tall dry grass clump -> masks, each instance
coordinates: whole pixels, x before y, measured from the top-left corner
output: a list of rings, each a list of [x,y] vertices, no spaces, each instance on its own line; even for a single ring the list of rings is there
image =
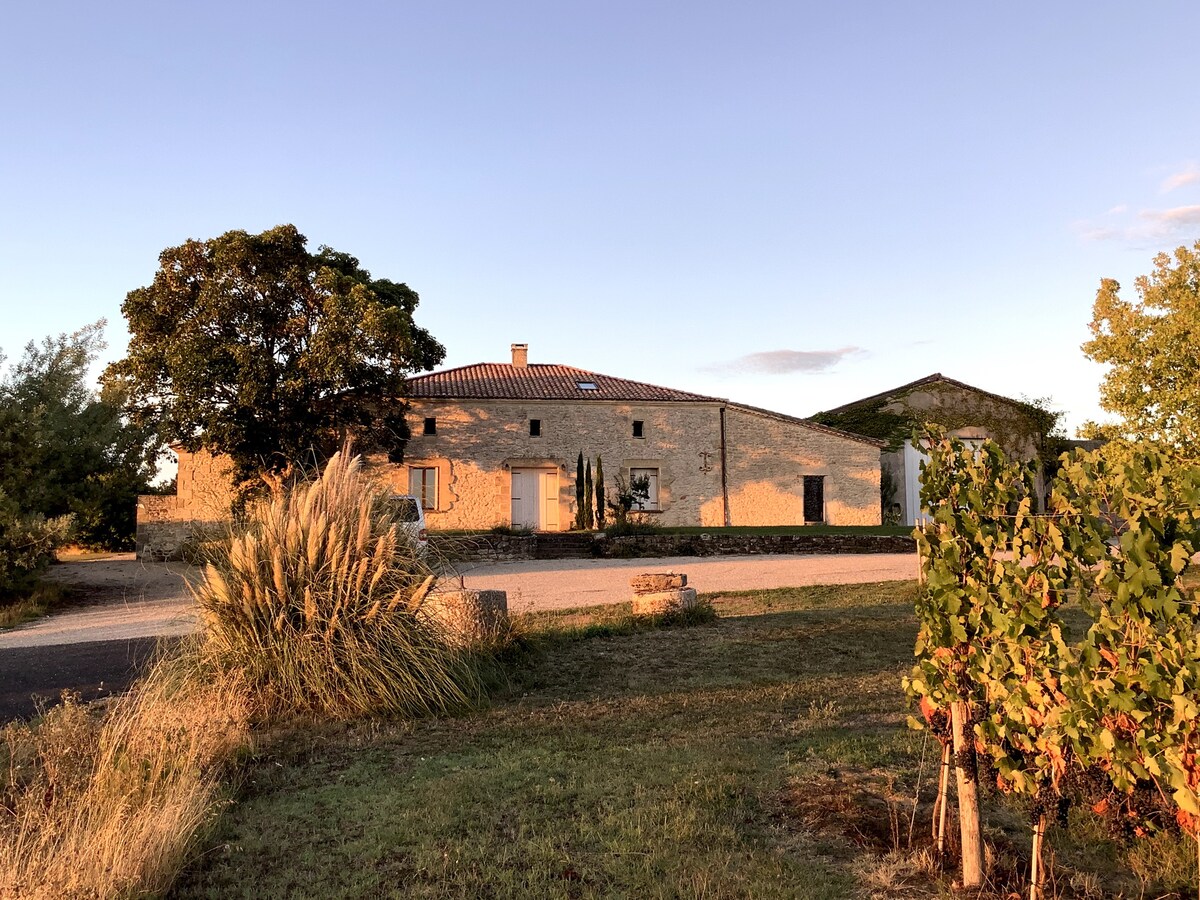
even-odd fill
[[[375,713],[427,714],[465,705],[479,694],[478,680],[465,659],[451,649],[419,609],[436,578],[429,565],[388,509],[389,493],[362,470],[361,459],[344,451],[330,460],[319,479],[278,493],[251,509],[244,527],[230,538],[227,549],[206,567],[204,581],[197,590],[207,659],[219,671],[240,672],[267,716],[309,714],[339,718]]]
[[[247,740],[250,711],[244,686],[235,681],[214,682],[197,675],[195,655],[162,659],[130,692],[114,702],[103,716],[69,698],[35,726],[14,722],[0,731],[0,898],[103,898],[158,893],[169,887],[203,827],[214,819],[222,803],[220,777],[235,749]]]

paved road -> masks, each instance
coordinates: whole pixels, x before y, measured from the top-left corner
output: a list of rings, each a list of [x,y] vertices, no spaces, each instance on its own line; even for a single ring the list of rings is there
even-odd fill
[[[15,718],[29,718],[35,714],[40,703],[53,704],[64,690],[76,691],[86,703],[126,689],[146,662],[152,659],[161,642],[172,639],[148,638],[74,643],[67,645],[12,648],[0,652],[0,723]]]
[[[80,598],[81,606],[0,634],[0,721],[34,713],[33,695],[53,699],[64,689],[79,690],[88,700],[125,687],[160,639],[186,634],[196,627],[195,609],[185,582],[198,574],[194,568],[179,564],[141,563],[128,554],[53,566],[50,577],[69,583]],[[700,592],[911,579],[916,576],[916,554],[872,554],[868,555],[809,555],[608,560],[568,560],[462,564],[460,577],[467,588],[506,589],[511,611],[547,610],[614,603],[629,599],[629,576],[643,572],[683,572]]]
[[[476,589],[498,589],[507,591],[509,610],[515,612],[569,608],[622,602],[630,598],[629,577],[644,572],[686,572],[689,584],[701,592],[760,589],[818,584],[842,584],[915,579],[918,573],[916,554],[867,554],[821,555],[798,555],[690,557],[620,560],[556,560],[462,565],[464,587]]]

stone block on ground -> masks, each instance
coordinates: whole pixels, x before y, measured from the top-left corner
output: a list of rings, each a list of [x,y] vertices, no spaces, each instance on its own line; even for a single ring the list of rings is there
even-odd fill
[[[506,592],[501,590],[455,590],[431,593],[421,606],[422,613],[436,623],[453,645],[463,647],[492,642],[502,638],[506,634],[509,625]]]
[[[646,573],[633,576],[630,580],[631,586],[635,593],[644,594],[658,592],[679,590],[687,586],[687,575],[682,573]]]
[[[697,593],[695,589],[685,587],[679,589],[636,594],[632,598],[633,615],[657,615],[689,609],[697,606]]]

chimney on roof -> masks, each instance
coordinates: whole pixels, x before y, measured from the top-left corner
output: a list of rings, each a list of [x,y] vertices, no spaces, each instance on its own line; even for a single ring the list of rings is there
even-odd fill
[[[527,367],[528,363],[528,344],[522,343],[514,343],[511,345],[512,357],[512,365],[515,367]]]

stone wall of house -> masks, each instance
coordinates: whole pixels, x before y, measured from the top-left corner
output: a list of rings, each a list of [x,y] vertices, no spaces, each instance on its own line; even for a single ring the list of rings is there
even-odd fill
[[[663,525],[722,524],[719,405],[711,403],[629,403],[597,401],[585,404],[544,401],[476,401],[460,402],[413,400],[409,416],[412,437],[405,450],[405,464],[389,468],[381,458],[372,458],[400,493],[409,493],[408,467],[435,467],[439,469],[438,508],[425,511],[430,529],[486,528],[511,522],[511,469],[515,467],[555,467],[558,472],[558,529],[569,530],[575,517],[575,479],[577,456],[581,452],[595,464],[597,454],[603,458],[606,486],[615,486],[617,477],[628,479],[630,467],[659,469],[659,511],[650,514]],[[424,418],[436,418],[436,435],[422,435]],[[540,436],[530,436],[529,419],[540,419]],[[642,421],[642,438],[633,437],[633,421]]]
[[[790,418],[732,405],[727,411],[728,483],[731,525],[783,525],[804,523],[803,484],[805,475],[824,476],[825,522],[832,525],[874,525],[880,523],[879,479],[880,475],[880,451],[876,444],[845,438],[825,430],[809,427]]]
[[[192,452],[176,450],[179,459],[175,495],[143,495],[138,498],[136,540],[138,557],[153,559],[179,559],[200,530],[217,525],[228,518],[233,492],[230,462],[227,457],[214,455],[205,451]]]
[[[1039,425],[1015,402],[942,382],[935,382],[915,389],[887,403],[882,411],[910,416],[915,420],[936,423],[946,428],[950,435],[964,439],[989,439],[996,442],[1008,458],[1021,461],[1037,460],[1039,453]],[[906,486],[903,474],[903,450],[884,454],[883,463],[894,472],[897,487],[895,501],[903,511],[906,507]],[[1037,497],[1045,491],[1039,474],[1037,478]]]

